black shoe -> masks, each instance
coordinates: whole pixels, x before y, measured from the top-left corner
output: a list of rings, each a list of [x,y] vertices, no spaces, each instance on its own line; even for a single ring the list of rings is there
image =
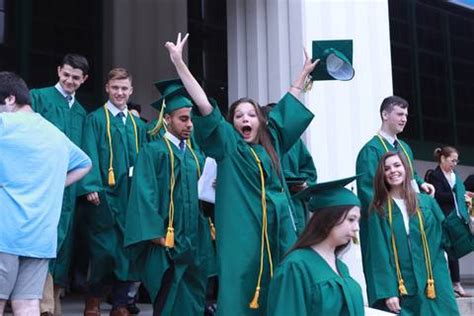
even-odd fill
[[[129,305],[128,303],[126,307],[130,314],[135,314],[133,315],[139,314],[141,310],[140,309],[135,303],[130,303]]]

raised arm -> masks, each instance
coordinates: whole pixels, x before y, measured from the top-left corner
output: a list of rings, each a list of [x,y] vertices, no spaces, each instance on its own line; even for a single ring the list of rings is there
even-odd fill
[[[201,115],[206,116],[212,112],[212,106],[208,100],[207,96],[204,91],[200,85],[191,73],[183,60],[182,56],[182,52],[183,48],[187,41],[189,34],[186,34],[182,40],[179,32],[176,43],[170,42],[166,42],[165,45],[169,52],[171,60],[175,66],[176,70],[188,93],[200,111]]]
[[[289,89],[289,93],[290,93],[297,98],[298,98],[302,91],[304,90],[306,81],[311,72],[312,72],[320,60],[318,59],[315,61],[313,63],[305,47],[304,51],[305,57],[305,62],[303,68],[296,78],[292,83]]]

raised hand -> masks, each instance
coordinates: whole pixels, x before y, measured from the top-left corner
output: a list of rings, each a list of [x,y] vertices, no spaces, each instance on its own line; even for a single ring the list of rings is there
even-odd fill
[[[176,65],[178,63],[183,61],[182,52],[185,45],[187,41],[189,35],[188,33],[183,37],[185,38],[181,38],[181,33],[178,33],[178,37],[177,38],[176,43],[170,42],[169,41],[165,43],[165,47],[168,49],[170,56],[171,61]]]
[[[303,72],[307,75],[308,75],[313,71],[320,61],[320,59],[318,59],[313,62],[312,61],[310,56],[306,48],[304,48],[305,60],[305,62],[303,68]]]

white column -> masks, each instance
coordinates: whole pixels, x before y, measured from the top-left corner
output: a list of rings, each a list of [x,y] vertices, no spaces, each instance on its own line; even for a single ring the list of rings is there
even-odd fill
[[[312,91],[308,93],[307,102],[316,117],[312,123],[307,134],[308,144],[318,170],[318,180],[322,182],[355,174],[355,162],[359,150],[374,134],[380,126],[379,108],[382,100],[392,94],[392,82],[388,6],[387,0],[306,0],[304,4],[305,35],[304,42],[310,48],[313,40],[353,39],[353,65],[355,69],[355,77],[350,81],[318,81],[314,83]],[[365,297],[365,280],[362,268],[360,246],[355,246],[342,258],[348,265],[352,276],[362,285]]]
[[[293,78],[303,65],[303,39],[302,0],[227,0],[228,52],[229,104],[241,97],[252,97],[262,105],[272,102],[277,102],[287,90]]]

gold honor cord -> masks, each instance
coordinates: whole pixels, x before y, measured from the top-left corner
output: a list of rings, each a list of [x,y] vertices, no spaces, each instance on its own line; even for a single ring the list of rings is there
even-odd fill
[[[170,156],[170,168],[171,172],[170,181],[170,194],[169,211],[169,215],[168,226],[165,241],[165,247],[170,248],[174,248],[174,230],[173,226],[174,216],[174,197],[173,199],[175,183],[174,164],[174,154],[170,144],[167,138],[163,135],[163,139],[167,145]]]
[[[401,142],[399,142],[399,144],[406,157],[408,161],[409,166],[412,173],[413,178],[414,176],[414,170],[410,157]],[[386,152],[386,153],[390,151],[389,150],[383,139],[380,135],[380,134],[375,135],[378,137],[384,148]]]
[[[419,220],[419,225],[421,237],[422,244],[425,260],[426,269],[427,273],[427,283],[426,294],[427,298],[431,299],[435,299],[436,295],[434,283],[434,279],[428,243],[426,235],[424,228],[423,218],[420,210],[417,206],[416,212]],[[396,270],[399,287],[400,296],[406,295],[408,294],[405,286],[400,267],[399,262],[398,252],[395,241],[395,236],[392,223],[392,202],[390,197],[388,203],[388,213],[389,221],[391,232],[391,238]]]
[[[108,103],[104,104],[104,110],[106,118],[106,131],[108,140],[109,150],[110,155],[109,156],[108,180],[108,185],[111,187],[115,186],[115,179],[113,165],[113,154],[112,143],[111,130],[110,117],[109,112],[107,108],[107,104]],[[136,150],[137,155],[139,151],[139,145],[138,141],[137,128],[135,121],[132,114],[130,114],[130,116],[134,129],[134,131]]]
[[[272,258],[268,235],[267,226],[267,207],[266,202],[265,181],[264,174],[261,161],[253,148],[249,147],[255,159],[259,169],[261,184],[261,194],[262,216],[262,230],[261,239],[260,262],[260,266],[257,284],[255,293],[253,298],[249,305],[250,309],[258,309],[259,305],[258,300],[259,300],[261,280],[262,279],[263,271],[265,246],[266,244],[269,261],[270,273],[270,277],[273,277],[273,269]]]
[[[201,176],[201,171],[198,158],[193,149],[191,143],[189,139],[187,139],[186,142],[186,144],[192,154],[193,157],[195,161],[198,174],[198,180]],[[209,217],[208,216],[208,221],[210,229],[211,239],[214,240],[215,240],[216,236],[216,230],[211,218]]]

